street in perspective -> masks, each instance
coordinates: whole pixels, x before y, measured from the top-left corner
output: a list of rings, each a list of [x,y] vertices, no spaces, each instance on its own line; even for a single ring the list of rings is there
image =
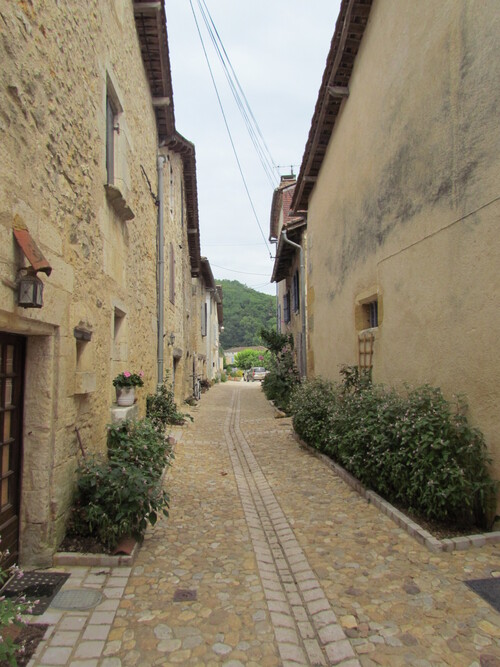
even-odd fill
[[[57,567],[71,574],[62,590],[82,586],[102,592],[102,601],[92,609],[63,611],[50,607],[37,621],[51,625],[30,667],[65,665],[73,667],[119,667],[129,665],[224,665],[228,667],[288,667],[300,665],[384,666],[419,665],[483,666],[500,664],[500,628],[497,611],[467,586],[466,581],[500,576],[499,546],[491,543],[450,552],[432,552],[347,484],[324,462],[298,441],[289,422],[266,400],[259,383],[230,382],[212,387],[193,411],[194,422],[176,430],[175,459],[164,481],[171,495],[170,515],[148,530],[132,567]]]

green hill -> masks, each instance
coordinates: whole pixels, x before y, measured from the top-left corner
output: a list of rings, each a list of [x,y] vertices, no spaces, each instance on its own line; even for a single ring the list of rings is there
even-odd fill
[[[259,292],[248,287],[235,280],[216,280],[216,283],[221,285],[223,290],[223,306],[224,330],[221,335],[221,345],[225,349],[248,346],[261,345],[260,332],[262,327],[276,329],[276,297]]]

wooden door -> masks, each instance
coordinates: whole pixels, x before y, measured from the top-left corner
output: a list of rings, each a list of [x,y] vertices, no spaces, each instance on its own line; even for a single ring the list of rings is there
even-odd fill
[[[19,519],[22,446],[23,390],[25,347],[25,338],[0,332],[0,522],[1,552],[9,551],[9,557],[4,564],[9,565],[17,561],[19,552]]]

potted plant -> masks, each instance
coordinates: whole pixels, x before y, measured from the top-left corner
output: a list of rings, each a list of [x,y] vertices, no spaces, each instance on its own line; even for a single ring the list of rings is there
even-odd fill
[[[131,406],[135,401],[135,387],[141,387],[144,385],[143,378],[143,372],[135,373],[125,370],[117,375],[113,380],[113,384],[116,389],[117,404],[121,406]]]

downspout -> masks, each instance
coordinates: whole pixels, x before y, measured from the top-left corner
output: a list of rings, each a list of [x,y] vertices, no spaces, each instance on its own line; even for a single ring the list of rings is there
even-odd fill
[[[157,232],[158,236],[157,241],[158,250],[157,255],[157,273],[158,277],[157,292],[158,317],[157,348],[158,386],[162,385],[164,378],[164,266],[165,262],[164,257],[164,188],[163,169],[166,159],[163,155],[158,155],[157,160],[158,188],[158,219]]]
[[[286,229],[282,229],[281,235],[285,242],[299,250],[300,256],[300,272],[301,294],[301,320],[302,324],[301,359],[301,375],[302,379],[306,379],[306,301],[305,278],[305,268],[304,251],[302,246],[288,239]]]

